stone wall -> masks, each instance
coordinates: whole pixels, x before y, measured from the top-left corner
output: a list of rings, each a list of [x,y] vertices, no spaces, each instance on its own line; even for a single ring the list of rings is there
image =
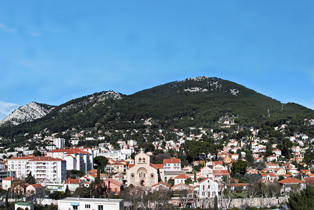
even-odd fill
[[[218,197],[218,207],[221,208],[231,208],[235,207],[237,208],[246,207],[269,206],[282,205],[286,203],[287,199],[288,198],[282,197],[263,198],[259,198],[231,199],[225,199],[220,197],[219,199]],[[203,199],[197,201],[197,207],[204,208],[213,208],[214,206],[214,199]]]

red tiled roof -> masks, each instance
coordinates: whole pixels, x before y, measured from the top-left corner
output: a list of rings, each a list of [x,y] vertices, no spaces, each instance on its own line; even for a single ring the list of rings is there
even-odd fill
[[[303,179],[305,180],[307,184],[314,184],[314,177],[307,177]]]
[[[152,187],[159,185],[164,185],[170,188],[171,186],[168,184],[162,181],[159,182],[151,186]]]
[[[250,184],[248,183],[230,183],[229,186],[232,187],[243,186],[247,186]]]
[[[177,176],[173,179],[187,179],[191,177],[185,174],[181,174]]]
[[[8,160],[28,160],[33,158],[35,156],[25,156],[23,157],[13,157]]]
[[[35,188],[46,188],[40,184],[33,184],[30,186],[33,186]]]
[[[46,157],[39,156],[35,157],[29,160],[30,161],[63,161],[63,160],[58,158]]]
[[[229,174],[228,170],[214,170],[213,173],[215,175],[229,175]]]
[[[202,183],[207,180],[211,180],[214,181],[210,178],[207,178],[202,180],[198,183]]]
[[[14,180],[18,180],[18,179],[11,176],[8,177],[2,180],[12,181]]]
[[[95,178],[97,177],[97,175],[92,173],[89,173],[91,174],[87,174]]]
[[[304,181],[294,178],[288,178],[284,179],[280,181],[279,182],[279,183],[284,184],[295,184],[306,183]]]
[[[163,159],[163,164],[170,163],[181,163],[181,160],[174,157],[169,158],[171,159]]]
[[[172,186],[171,189],[172,190],[177,187],[181,185],[182,185],[191,189],[195,188],[189,185],[187,185],[183,183],[179,183],[179,184]]]
[[[104,179],[103,182],[109,182],[121,187],[122,186],[124,185],[122,184],[116,180],[115,180],[111,178],[107,178],[109,179]]]
[[[67,179],[64,184],[80,184],[81,180],[79,179]]]
[[[95,169],[88,171],[87,174],[93,173],[97,173],[97,169]]]
[[[160,169],[164,167],[163,164],[152,164],[151,162],[150,166],[154,167],[156,169]]]
[[[81,150],[83,149],[76,148],[74,149],[59,149],[48,151],[48,153],[58,153],[63,152],[61,153],[76,154],[80,153],[85,154],[92,154],[86,151]]]

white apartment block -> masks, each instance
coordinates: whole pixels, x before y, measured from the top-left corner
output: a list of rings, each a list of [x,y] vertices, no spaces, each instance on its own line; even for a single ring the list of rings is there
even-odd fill
[[[58,210],[86,210],[84,209],[93,210],[123,210],[124,208],[124,204],[123,199],[114,199],[94,198],[78,198],[69,197],[62,199],[58,200]]]
[[[22,179],[27,177],[27,164],[29,160],[33,158],[33,156],[26,156],[24,157],[14,157],[10,159],[8,159],[8,171],[15,171],[16,173],[16,177],[22,178]]]
[[[29,160],[28,159],[27,168],[27,174],[31,173],[33,177],[37,180],[38,183],[61,183],[66,180],[66,161],[49,157],[42,157],[38,156],[40,157],[34,157],[33,159]]]
[[[77,148],[75,149],[60,149],[49,151],[46,155],[47,157],[58,158],[66,161],[66,170],[80,170],[84,173],[86,173],[91,170],[93,169],[93,161],[94,157],[93,152],[88,150],[89,149],[81,149]]]
[[[63,149],[65,146],[65,139],[63,138],[56,138],[54,139],[53,140],[53,144],[55,145],[57,149]]]
[[[14,157],[8,160],[8,171],[15,172],[16,177],[22,179],[26,178],[30,172],[34,178],[40,183],[53,183],[58,182],[60,183],[66,180],[66,162],[60,159],[56,159],[48,157],[42,157],[27,156],[23,157]]]

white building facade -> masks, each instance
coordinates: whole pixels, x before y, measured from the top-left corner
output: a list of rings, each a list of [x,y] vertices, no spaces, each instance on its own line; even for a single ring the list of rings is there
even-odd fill
[[[85,209],[98,210],[123,210],[124,208],[124,204],[123,199],[111,199],[91,198],[78,198],[68,197],[57,201],[59,202],[58,203],[58,210],[81,210]]]
[[[36,157],[28,161],[27,166],[27,174],[31,173],[38,183],[61,183],[66,180],[66,161],[65,161],[61,159],[57,159],[49,157]]]

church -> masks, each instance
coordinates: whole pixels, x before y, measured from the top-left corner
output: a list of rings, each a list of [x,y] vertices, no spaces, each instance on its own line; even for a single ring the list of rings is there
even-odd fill
[[[164,173],[163,164],[151,164],[150,161],[150,156],[144,153],[142,149],[141,149],[140,153],[135,156],[135,164],[133,165],[129,165],[126,176],[127,176],[127,185],[130,186],[130,185],[137,186],[146,186],[150,187],[153,185],[158,183],[159,181],[164,179]]]

